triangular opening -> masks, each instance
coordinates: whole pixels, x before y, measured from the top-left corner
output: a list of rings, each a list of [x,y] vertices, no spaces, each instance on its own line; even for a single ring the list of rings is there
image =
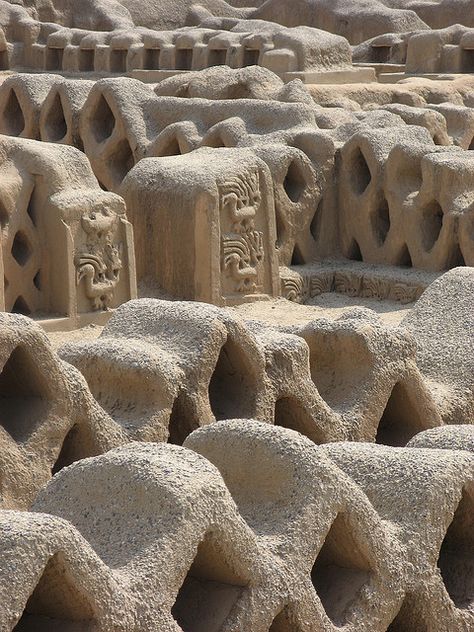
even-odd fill
[[[419,617],[415,607],[415,599],[410,595],[406,595],[406,596],[399,611],[387,629],[387,632],[429,632],[428,625],[423,621]]]
[[[65,563],[61,553],[57,553],[49,561],[35,589],[30,597],[20,620],[12,632],[94,632],[98,629],[94,611],[89,599],[79,590]]]
[[[7,99],[7,101],[2,114],[2,132],[9,135],[18,136],[23,132],[25,125],[25,119],[17,96],[14,90],[11,90]]]
[[[13,257],[20,266],[24,266],[28,261],[32,253],[32,248],[28,239],[26,235],[23,231],[18,231],[15,235],[12,245],[11,249],[11,253]]]
[[[185,403],[184,395],[180,394],[174,401],[168,425],[169,432],[168,443],[178,445],[182,445],[189,434],[198,427],[190,422]]]
[[[404,267],[413,267],[413,265],[410,253],[406,244],[404,244],[397,256],[396,265]]]
[[[44,136],[43,140],[46,140],[50,142],[58,142],[63,140],[67,133],[67,124],[65,118],[64,111],[60,94],[57,92],[50,107],[49,108],[45,116],[44,131]]]
[[[341,512],[334,521],[319,553],[312,570],[311,576],[314,587],[328,616],[336,626],[342,626],[346,623],[354,602],[358,599],[362,587],[370,581],[372,570],[371,565],[362,552],[350,527],[347,514]]]
[[[99,143],[104,141],[112,135],[116,122],[114,115],[109,105],[103,95],[101,95],[98,102],[95,107],[91,120],[91,129],[95,139]]]
[[[178,140],[175,135],[165,146],[162,151],[158,152],[160,156],[170,156],[181,155],[181,149]]]
[[[371,180],[371,175],[369,167],[365,158],[360,148],[357,148],[353,156],[349,170],[351,174],[353,191],[358,195],[362,195],[370,184]]]
[[[468,148],[468,150],[474,150],[474,136],[473,139],[472,139]]]
[[[193,563],[178,594],[172,610],[172,615],[184,632],[219,632],[248,584],[248,580],[235,573],[225,561],[212,534],[208,534],[199,546]]]
[[[452,268],[456,267],[465,266],[466,264],[465,260],[460,248],[459,244],[456,244],[453,249],[450,255],[448,263],[448,268]]]
[[[428,252],[431,250],[438,239],[443,225],[443,220],[444,214],[440,205],[437,201],[433,201],[428,205],[426,206],[422,212],[422,222],[421,226],[422,234],[422,244],[424,249]]]
[[[354,399],[362,395],[366,388],[365,384],[373,364],[371,353],[363,339],[359,336],[343,334],[335,336],[330,332],[321,331],[313,333],[307,341],[310,347],[310,363],[311,377],[321,396],[330,407],[341,412],[350,408],[353,404]]]
[[[293,266],[300,265],[304,265],[305,261],[298,245],[299,244],[295,244],[292,255],[291,261],[291,265]]]
[[[456,608],[474,610],[474,502],[472,492],[464,489],[461,500],[456,510],[441,547],[438,564],[446,588]]]
[[[122,139],[118,144],[109,161],[110,166],[114,174],[114,178],[118,184],[120,184],[129,171],[132,169],[135,163],[132,151],[127,139]]]
[[[312,219],[310,226],[310,231],[312,236],[315,241],[319,241],[318,240],[321,234],[322,215],[323,201],[323,197],[319,202],[316,210]]]
[[[75,445],[78,435],[78,426],[73,426],[64,439],[62,447],[55,464],[51,469],[52,477],[65,467],[71,464],[78,459],[72,456],[72,454],[77,452]]]
[[[354,239],[352,239],[348,249],[347,256],[350,260],[357,261],[363,261],[362,256],[360,248],[358,242]]]
[[[375,443],[396,447],[403,447],[418,433],[426,429],[424,422],[424,418],[402,383],[397,383],[394,387],[388,400],[379,424]]]
[[[315,443],[320,444],[324,443],[324,438],[319,428],[317,428],[315,420],[311,416],[308,411],[299,401],[292,397],[284,397],[276,401],[274,420],[275,425],[283,427],[297,431],[311,439]]]
[[[6,70],[10,69],[10,62],[9,57],[8,50],[2,50],[4,51],[0,51],[0,70]]]
[[[371,218],[373,231],[376,239],[379,245],[383,245],[384,244],[390,229],[390,216],[388,203],[386,199],[384,198],[375,211]]]
[[[11,353],[0,374],[0,424],[17,442],[26,441],[35,428],[43,422],[49,411],[50,404],[49,399],[49,391],[46,379],[31,353],[20,345]]]
[[[221,135],[216,133],[217,134],[212,134],[208,136],[202,144],[208,147],[219,148],[223,148],[227,147],[227,146],[223,139]]]
[[[294,159],[289,166],[283,183],[283,187],[290,200],[295,203],[299,201],[306,187],[306,181],[301,170],[301,169]]]
[[[289,613],[287,607],[276,616],[269,629],[269,632],[298,632],[298,627],[290,620]]]
[[[283,212],[279,204],[275,203],[276,234],[276,241],[275,245],[278,250],[285,242],[287,238],[287,227],[286,222],[287,220],[285,212]]]
[[[252,418],[254,414],[256,391],[252,369],[244,351],[233,341],[229,339],[222,348],[213,374],[209,386],[209,398],[212,411],[217,420],[239,418]]]
[[[19,296],[14,303],[11,309],[11,312],[14,313],[21,314],[26,316],[30,316],[31,314],[31,310],[28,305],[25,299],[21,296]]]
[[[33,201],[34,195],[34,191],[33,191],[30,196],[30,197],[27,208],[27,213],[30,218],[33,225],[36,226],[37,224],[37,218],[36,209]]]
[[[4,227],[8,224],[9,220],[9,214],[2,200],[0,198],[0,228]]]

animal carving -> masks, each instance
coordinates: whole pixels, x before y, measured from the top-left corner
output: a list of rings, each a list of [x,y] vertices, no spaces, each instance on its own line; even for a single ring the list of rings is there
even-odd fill
[[[77,271],[77,285],[84,281],[86,297],[91,300],[93,311],[110,309],[115,289],[118,283],[122,267],[121,254],[121,247],[112,243],[113,232],[118,220],[117,216],[103,207],[82,216],[81,224],[87,235],[87,241],[86,248],[74,258]]]

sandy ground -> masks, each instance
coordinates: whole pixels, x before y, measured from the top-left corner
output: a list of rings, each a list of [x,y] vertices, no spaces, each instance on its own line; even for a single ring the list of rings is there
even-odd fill
[[[397,326],[406,314],[410,311],[411,305],[402,305],[397,302],[360,298],[355,299],[336,293],[328,293],[316,297],[306,304],[302,305],[282,299],[249,303],[233,308],[244,318],[263,322],[272,325],[280,325],[303,324],[317,318],[336,319],[346,310],[356,306],[362,306],[373,310],[378,313],[382,321],[389,326]],[[81,329],[65,332],[50,332],[48,335],[55,351],[65,342],[92,340],[99,336],[104,327],[96,325],[90,325]]]
[[[51,342],[53,349],[57,350],[61,345],[67,342],[74,342],[92,340],[98,337],[103,329],[103,326],[89,325],[83,328],[71,331],[61,332],[46,332]]]
[[[294,303],[283,299],[254,303],[249,303],[233,308],[244,317],[274,325],[280,325],[303,324],[317,318],[335,319],[342,315],[345,310],[359,306],[371,309],[377,313],[385,324],[391,326],[397,326],[411,309],[411,305],[403,305],[397,302],[360,298],[354,299],[347,296],[335,293],[327,293],[311,299],[309,303],[303,305]]]

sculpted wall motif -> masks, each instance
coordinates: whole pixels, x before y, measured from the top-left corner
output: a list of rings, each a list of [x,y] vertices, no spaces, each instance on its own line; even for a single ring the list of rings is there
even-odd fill
[[[261,264],[264,259],[264,239],[263,232],[255,229],[255,217],[259,209],[261,201],[259,174],[257,170],[249,172],[247,176],[236,176],[219,185],[221,222],[221,268],[229,285],[229,291],[251,293],[262,290],[262,273]]]
[[[77,270],[77,285],[84,281],[86,295],[91,301],[93,310],[110,309],[113,300],[115,288],[119,282],[122,265],[121,255],[122,243],[113,243],[113,229],[118,225],[118,217],[104,210],[100,213],[91,212],[82,217],[81,225],[87,235],[86,247],[74,257]]]

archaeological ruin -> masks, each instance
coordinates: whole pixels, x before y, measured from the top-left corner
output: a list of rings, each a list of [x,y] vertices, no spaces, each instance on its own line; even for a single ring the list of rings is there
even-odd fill
[[[0,0],[0,632],[474,632],[474,0]]]

